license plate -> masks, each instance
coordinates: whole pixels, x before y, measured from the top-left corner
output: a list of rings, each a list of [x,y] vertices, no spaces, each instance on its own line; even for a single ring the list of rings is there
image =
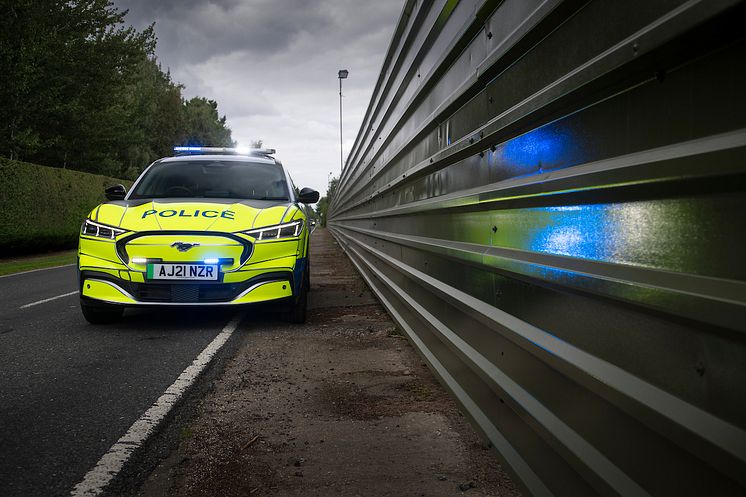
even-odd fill
[[[196,264],[147,264],[147,278],[150,280],[184,280],[213,281],[218,280],[218,265]]]

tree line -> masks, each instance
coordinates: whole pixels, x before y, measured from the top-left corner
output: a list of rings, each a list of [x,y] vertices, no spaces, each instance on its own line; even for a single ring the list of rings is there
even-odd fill
[[[125,11],[120,11],[108,0],[0,0],[3,14],[0,18],[0,144],[0,156],[50,166],[67,168],[132,179],[155,158],[171,155],[174,145],[234,146],[230,129],[226,124],[226,117],[218,114],[216,101],[201,97],[185,99],[182,85],[172,80],[169,70],[164,71],[155,57],[156,38],[153,24],[141,31],[124,24]]]
[[[335,177],[330,179],[327,190],[326,195],[320,198],[316,205],[316,213],[322,226],[327,226],[328,212],[329,207],[336,193],[339,183],[339,177]]]

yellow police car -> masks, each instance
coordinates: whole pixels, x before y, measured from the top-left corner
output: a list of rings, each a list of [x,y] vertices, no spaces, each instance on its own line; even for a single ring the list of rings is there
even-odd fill
[[[106,190],[107,202],[94,208],[83,223],[80,234],[78,258],[81,306],[84,317],[91,323],[104,323],[119,319],[127,306],[193,306],[234,305],[285,300],[289,307],[288,318],[294,322],[305,322],[309,284],[309,223],[307,205],[318,201],[319,193],[309,188],[296,190],[288,173],[269,148],[244,150],[206,147],[176,147],[177,156],[157,160],[140,175],[128,193],[121,184]]]

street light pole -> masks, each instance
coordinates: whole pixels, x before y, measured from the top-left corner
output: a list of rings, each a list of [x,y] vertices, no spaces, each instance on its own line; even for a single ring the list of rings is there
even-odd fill
[[[345,69],[338,71],[339,84],[340,120],[340,178],[343,167],[343,136],[342,113],[342,80],[348,78],[349,71]]]

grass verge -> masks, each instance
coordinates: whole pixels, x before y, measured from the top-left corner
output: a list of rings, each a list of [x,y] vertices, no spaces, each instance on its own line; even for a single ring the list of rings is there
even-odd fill
[[[37,269],[47,268],[71,264],[76,262],[76,258],[77,250],[68,250],[70,251],[59,252],[52,254],[42,256],[28,257],[12,259],[4,259],[0,260],[0,276],[10,274]]]

